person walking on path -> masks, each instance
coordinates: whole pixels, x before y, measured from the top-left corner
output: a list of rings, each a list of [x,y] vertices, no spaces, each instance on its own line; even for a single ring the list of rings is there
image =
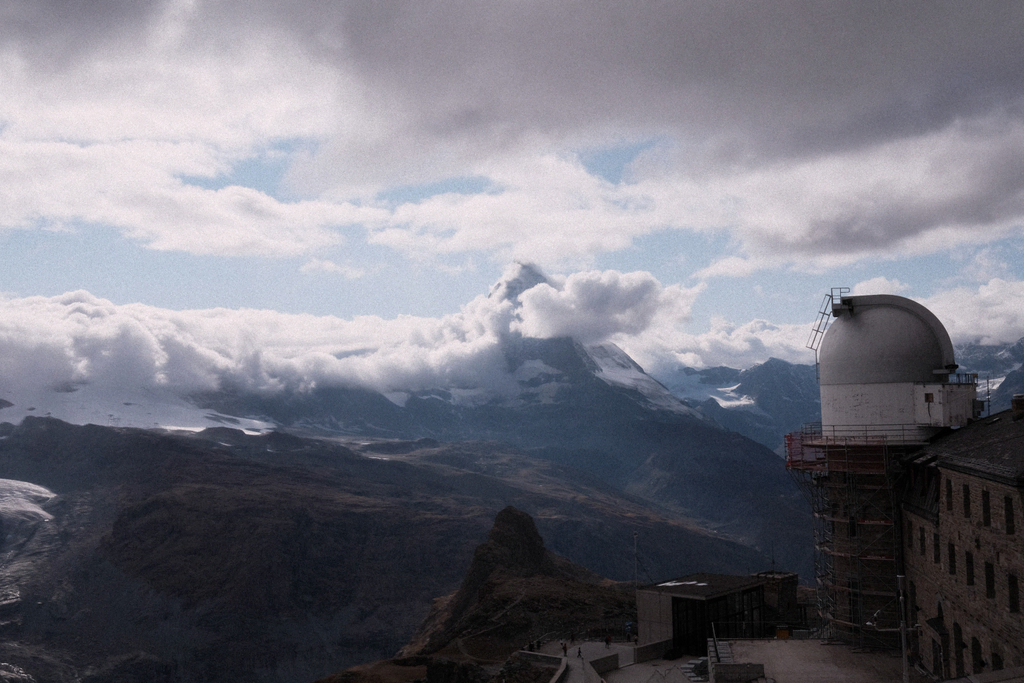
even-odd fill
[[[582,651],[581,647],[578,648],[577,657],[580,658],[582,660],[583,658]]]
[[[606,635],[605,639],[606,649],[610,649],[610,645],[612,640],[611,634],[607,635]]]
[[[563,651],[563,656],[567,657],[567,645],[565,642],[561,642],[561,647]]]

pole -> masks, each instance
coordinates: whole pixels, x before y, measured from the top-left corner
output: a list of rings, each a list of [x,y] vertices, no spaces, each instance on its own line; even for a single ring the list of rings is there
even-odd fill
[[[900,622],[899,627],[901,639],[902,661],[902,679],[903,683],[909,683],[909,671],[907,647],[907,630],[905,604],[905,575],[897,575],[898,583],[900,614]]]
[[[636,590],[638,587],[638,559],[637,546],[638,532],[634,531],[633,535],[634,541],[634,589]]]

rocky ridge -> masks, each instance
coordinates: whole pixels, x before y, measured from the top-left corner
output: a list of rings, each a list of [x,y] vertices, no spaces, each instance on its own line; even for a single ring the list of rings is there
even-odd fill
[[[498,513],[486,542],[476,547],[471,564],[457,592],[435,600],[428,616],[396,659],[358,666],[322,679],[316,683],[398,683],[423,678],[429,683],[446,683],[508,679],[510,669],[520,672],[531,667],[516,666],[514,652],[541,638],[565,640],[596,634],[621,634],[626,623],[636,621],[635,596],[632,583],[611,582],[547,550],[531,516],[509,505]],[[540,678],[548,681],[553,671],[545,671]]]
[[[609,581],[547,550],[533,520],[528,514],[509,506],[499,512],[486,542],[476,548],[471,565],[457,592],[435,601],[430,613],[400,654],[406,656],[438,653],[455,645],[458,651],[510,652],[543,635],[579,633],[602,626],[619,634],[627,621],[635,621],[635,607],[631,584],[618,584]]]
[[[345,667],[390,656],[407,643],[436,596],[451,594],[463,581],[477,545],[497,512],[511,504],[538,519],[537,527],[557,553],[603,575],[632,578],[634,532],[640,533],[640,558],[649,580],[697,571],[747,571],[765,567],[767,557],[610,487],[592,474],[498,444],[358,440],[347,444],[278,433],[252,435],[219,426],[194,435],[68,424],[47,418],[28,418],[20,425],[0,424],[0,479],[10,480],[34,512],[3,540],[0,662],[20,667],[39,683],[85,681],[92,683],[230,681],[261,683],[304,683]],[[564,579],[559,562],[537,553],[534,534],[530,542],[501,542],[543,569],[554,567],[553,593]],[[492,551],[492,565],[506,564],[499,551]],[[6,531],[16,527],[0,505]]]

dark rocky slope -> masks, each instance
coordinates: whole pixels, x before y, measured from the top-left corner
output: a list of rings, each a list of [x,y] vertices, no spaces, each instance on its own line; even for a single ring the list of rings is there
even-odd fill
[[[589,349],[570,338],[542,339],[508,339],[504,352],[511,371],[538,362],[550,370],[523,385],[514,399],[462,406],[441,390],[410,395],[401,407],[372,392],[337,387],[316,389],[305,394],[283,392],[269,398],[228,391],[202,397],[203,405],[227,414],[271,417],[290,429],[317,434],[341,434],[446,441],[494,441],[525,450],[532,456],[588,473],[614,489],[697,522],[704,528],[728,535],[764,554],[773,553],[783,567],[811,576],[810,517],[808,504],[788,475],[780,458],[762,444],[726,429],[663,392],[676,405],[654,403],[644,391],[604,381]],[[646,378],[638,368],[636,378]]]
[[[475,549],[471,565],[456,593],[437,599],[426,619],[397,659],[358,666],[325,678],[316,683],[404,683],[424,676],[429,683],[465,683],[508,680],[529,681],[529,667],[517,663],[513,653],[539,638],[570,640],[573,635],[622,633],[625,623],[637,621],[633,584],[611,582],[547,550],[532,517],[512,506],[499,511],[486,541]],[[553,672],[537,673],[536,680],[549,680]]]
[[[0,425],[0,478],[32,482],[58,494],[40,505],[53,519],[6,525],[0,576],[0,660],[21,666],[39,681],[308,681],[353,664],[388,657],[407,642],[437,596],[450,594],[462,581],[476,545],[499,510],[513,504],[533,516],[554,550],[594,571],[622,579],[633,578],[633,531],[639,532],[644,581],[697,571],[754,571],[765,567],[768,558],[641,500],[618,492],[590,473],[495,444],[444,444],[432,441],[363,443],[355,450],[337,443],[278,434],[252,436],[220,427],[192,436],[69,424],[31,417],[18,426]]]
[[[635,599],[631,584],[615,584],[548,551],[531,517],[511,506],[499,511],[487,541],[476,548],[471,565],[457,592],[435,601],[430,614],[401,653],[405,655],[433,654],[446,650],[483,652],[491,660],[498,654],[505,658],[514,650],[544,635],[581,633],[599,626],[620,634],[626,621],[636,622]]]

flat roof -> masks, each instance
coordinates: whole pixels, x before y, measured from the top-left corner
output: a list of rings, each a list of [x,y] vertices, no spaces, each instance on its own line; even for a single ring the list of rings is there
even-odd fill
[[[763,577],[727,575],[706,573],[698,573],[663,582],[644,586],[637,589],[643,591],[671,594],[676,597],[699,600],[709,600],[763,585],[765,581]]]

